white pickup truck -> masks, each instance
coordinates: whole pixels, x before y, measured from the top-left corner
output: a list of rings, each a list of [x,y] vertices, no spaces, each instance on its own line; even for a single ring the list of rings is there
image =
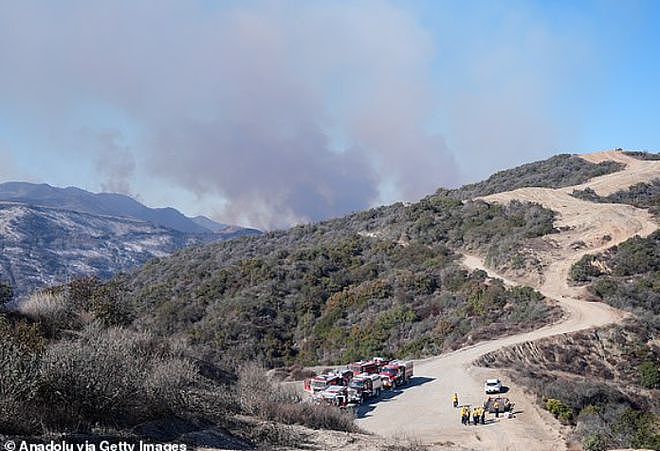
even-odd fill
[[[502,389],[502,384],[500,380],[498,379],[487,379],[484,386],[486,394],[490,394],[495,393],[500,393]]]

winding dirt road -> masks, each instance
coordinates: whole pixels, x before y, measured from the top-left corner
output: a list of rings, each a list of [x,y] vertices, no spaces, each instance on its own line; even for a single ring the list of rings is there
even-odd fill
[[[623,171],[595,178],[582,185],[559,189],[525,188],[484,197],[487,202],[509,203],[513,199],[536,202],[559,213],[556,224],[563,232],[544,237],[545,243],[535,252],[543,267],[540,277],[508,278],[485,267],[483,260],[475,256],[465,256],[464,263],[468,268],[485,270],[490,276],[502,279],[509,284],[524,284],[533,286],[548,298],[556,300],[566,313],[561,321],[530,332],[484,342],[443,355],[416,362],[417,383],[393,396],[369,407],[373,408],[356,421],[362,429],[386,436],[408,436],[443,448],[509,450],[559,450],[567,448],[560,432],[560,425],[544,411],[538,409],[533,400],[518,387],[504,380],[509,389],[508,395],[516,404],[516,411],[522,411],[515,419],[500,419],[478,427],[461,426],[457,410],[450,407],[450,395],[455,391],[459,393],[461,404],[481,404],[484,398],[483,383],[487,377],[498,377],[497,371],[473,366],[473,362],[481,356],[506,346],[619,322],[624,318],[624,314],[602,303],[586,302],[583,290],[568,285],[567,278],[570,267],[585,254],[598,252],[620,243],[635,235],[646,236],[656,230],[657,225],[648,212],[628,205],[590,203],[568,195],[575,189],[593,188],[598,194],[605,195],[624,189],[634,184],[660,177],[660,162],[638,160],[619,152],[603,152],[582,157],[593,162],[613,160],[627,164]]]

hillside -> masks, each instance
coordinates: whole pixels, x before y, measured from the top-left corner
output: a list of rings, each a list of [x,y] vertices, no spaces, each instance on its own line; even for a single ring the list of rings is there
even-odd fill
[[[9,284],[18,298],[42,287],[59,285],[76,278],[93,275],[105,279],[140,266],[152,259],[169,255],[184,247],[261,233],[255,230],[220,224],[203,217],[189,219],[173,208],[151,209],[126,196],[107,193],[95,194],[76,188],[55,188],[47,185],[13,182],[0,184],[0,283]]]
[[[464,261],[465,267],[485,270],[489,276],[501,280],[509,286],[529,285],[559,304],[564,313],[562,320],[529,332],[480,342],[476,345],[416,362],[416,373],[429,382],[401,394],[385,403],[378,403],[357,422],[368,431],[387,436],[393,436],[392,426],[401,416],[415,419],[398,423],[397,431],[427,443],[449,440],[458,446],[473,449],[578,449],[582,446],[595,450],[641,446],[655,449],[658,438],[658,413],[653,404],[639,401],[640,395],[629,398],[616,387],[627,383],[639,367],[647,375],[658,371],[652,364],[657,347],[657,334],[633,324],[622,333],[610,333],[607,328],[620,326],[627,317],[624,313],[602,302],[586,289],[569,281],[572,266],[585,255],[624,249],[620,259],[644,272],[654,248],[648,241],[640,245],[639,240],[651,239],[658,226],[649,211],[624,204],[594,203],[570,196],[577,189],[593,189],[600,197],[627,190],[630,185],[649,182],[660,175],[659,162],[649,159],[636,159],[619,152],[604,152],[580,157],[595,163],[611,160],[626,165],[619,171],[596,177],[579,185],[555,188],[523,187],[482,197],[483,201],[506,205],[516,202],[536,202],[556,213],[554,224],[557,232],[523,242],[523,251],[539,262],[536,272],[522,271],[506,264],[495,267],[480,255],[468,255]],[[484,379],[501,377],[507,388],[506,396],[515,402],[518,419],[492,419],[487,428],[466,428],[457,421],[456,412],[442,404],[457,390],[462,403],[474,405],[484,401]],[[625,289],[615,291],[618,301],[634,292],[639,294],[638,304],[653,288],[648,279],[635,282],[628,275]],[[592,416],[576,426],[566,415],[575,415],[590,403],[594,405],[583,412]],[[595,375],[609,377],[605,389]],[[607,356],[607,362],[599,362],[598,356]],[[489,367],[475,367],[475,360]],[[596,333],[602,340],[589,340]],[[567,423],[564,427],[553,415]]]
[[[523,242],[555,232],[553,212],[532,203],[512,203],[506,207],[481,201],[459,201],[475,192],[474,184],[452,192],[442,191],[411,205],[396,204],[366,211],[342,218],[253,238],[186,251],[146,266],[126,281],[138,311],[137,324],[160,333],[181,334],[214,357],[232,361],[255,357],[267,365],[334,363],[373,354],[418,356],[432,355],[482,339],[528,328],[554,319],[557,312],[533,291],[512,289],[486,282],[479,272],[470,274],[461,267],[457,252],[477,252],[486,255],[491,262],[526,270],[540,263],[524,252]],[[621,170],[623,164],[591,163],[578,157],[564,155],[501,173],[480,185],[480,192],[543,180],[544,184],[560,187],[570,182],[580,183],[594,176]]]
[[[581,184],[595,177],[622,170],[625,165],[620,162],[609,160],[590,162],[576,155],[560,154],[545,160],[525,164],[518,167],[497,172],[484,181],[467,185],[455,190],[438,189],[438,194],[443,193],[464,200],[517,189],[527,187],[559,188]]]
[[[127,271],[141,265],[154,258],[166,256],[184,247],[209,242],[214,239],[210,234],[200,235],[187,234],[131,219],[115,217],[105,217],[46,207],[35,207],[10,203],[0,203],[0,280],[11,285],[17,297],[23,296],[38,288],[57,285],[80,277],[94,275],[107,280],[119,272]]]
[[[591,298],[625,310],[631,314],[624,324],[607,327],[599,330],[579,332],[509,347],[487,354],[480,359],[480,364],[488,367],[513,370],[513,377],[536,393],[539,404],[552,411],[562,423],[571,426],[571,439],[594,451],[615,448],[639,448],[658,449],[660,445],[660,349],[657,342],[660,335],[659,287],[660,275],[660,230],[646,237],[634,237],[601,253],[585,255],[571,267],[570,277],[573,282],[587,287]]]
[[[139,327],[159,333],[181,334],[216,358],[241,361],[256,358],[267,365],[334,363],[373,354],[427,355],[458,347],[477,339],[524,328],[531,323],[552,320],[554,313],[532,290],[510,290],[500,285],[486,284],[481,274],[465,272],[452,249],[477,249],[495,254],[512,253],[522,240],[552,232],[552,213],[532,204],[514,204],[505,208],[480,202],[461,203],[445,197],[433,197],[406,207],[401,204],[315,225],[296,227],[289,231],[184,251],[168,259],[152,262],[128,278],[127,285],[136,307]]]

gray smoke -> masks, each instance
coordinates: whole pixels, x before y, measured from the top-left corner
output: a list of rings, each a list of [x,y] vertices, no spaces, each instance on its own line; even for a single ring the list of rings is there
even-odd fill
[[[92,155],[95,169],[100,179],[99,183],[102,191],[132,195],[131,183],[135,172],[135,161],[130,148],[126,145],[122,144],[123,138],[119,131],[113,130],[96,131],[89,129],[82,129],[79,134],[79,138],[83,147]]]
[[[81,109],[92,112],[76,126],[98,130],[107,129],[102,117],[110,110],[131,128],[99,136],[81,158],[90,158],[104,189],[128,192],[138,176],[145,199],[162,184],[195,194],[202,200],[217,199],[216,217],[223,222],[235,222],[269,228],[334,216],[382,202],[414,199],[461,180],[458,166],[443,137],[429,131],[439,109],[448,114],[454,153],[463,157],[477,156],[483,171],[487,164],[487,152],[503,152],[509,159],[534,146],[548,153],[546,118],[527,115],[538,107],[518,98],[512,102],[508,91],[490,96],[485,107],[470,93],[437,92],[430,79],[438,52],[428,31],[399,5],[380,1],[348,2],[180,2],[175,0],[96,2],[72,0],[48,4],[26,1],[0,4],[0,104],[19,104],[39,123],[49,124],[53,133],[65,134]],[[467,58],[488,66],[477,51]],[[482,88],[491,82],[478,80],[474,83]],[[192,213],[196,206],[177,205]],[[437,65],[451,74],[454,67]],[[477,65],[474,73],[489,73]],[[516,121],[532,117],[521,126]]]
[[[24,102],[30,96],[42,115],[51,110],[53,117],[76,106],[77,101],[91,99],[123,112],[141,131],[139,151],[145,172],[203,197],[216,196],[224,201],[223,221],[240,221],[266,228],[329,217],[366,207],[384,198],[416,198],[454,179],[455,165],[442,140],[427,133],[420,125],[432,109],[430,82],[419,75],[426,73],[433,50],[428,36],[408,13],[383,2],[344,4],[262,2],[218,8],[208,4],[170,1],[148,2],[107,2],[102,8],[92,2],[70,1],[63,7],[36,6],[22,2],[3,6],[0,16],[0,56],[13,71],[0,73],[0,82],[6,86],[5,98],[19,91]],[[128,148],[118,143],[116,135],[97,136],[94,165],[101,178],[103,188],[128,192],[135,162]]]

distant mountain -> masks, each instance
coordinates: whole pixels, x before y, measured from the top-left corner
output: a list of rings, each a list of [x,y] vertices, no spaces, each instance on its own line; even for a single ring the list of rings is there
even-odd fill
[[[191,218],[196,224],[205,228],[212,231],[212,232],[217,233],[221,232],[233,226],[225,224],[219,223],[207,217],[201,215]]]
[[[261,231],[217,223],[205,217],[189,218],[173,208],[149,208],[127,196],[108,193],[94,194],[78,188],[58,188],[45,184],[12,182],[0,184],[0,281],[10,282],[19,297],[39,288],[61,284],[75,277],[94,275],[103,278],[138,267],[152,259],[169,255],[187,246],[226,240],[246,235],[259,235]]]
[[[35,184],[23,182],[9,182],[0,185],[0,201],[17,202],[37,206],[54,207],[84,213],[138,219],[159,226],[170,228],[180,232],[189,233],[219,233],[231,226],[215,222],[205,217],[190,218],[173,208],[150,208],[128,196],[114,193],[93,193],[74,187],[60,188],[51,186],[47,184]]]
[[[133,219],[93,215],[66,210],[13,203],[0,203],[0,279],[10,282],[19,297],[36,288],[59,284],[80,276],[96,275],[102,278],[107,278],[119,272],[126,271],[157,257],[164,257],[186,246],[213,241],[213,234],[199,235],[187,234]]]

